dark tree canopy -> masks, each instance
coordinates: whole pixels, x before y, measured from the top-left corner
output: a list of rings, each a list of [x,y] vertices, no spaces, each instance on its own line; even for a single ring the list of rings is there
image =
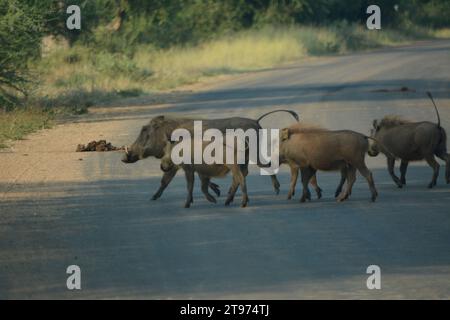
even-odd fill
[[[27,63],[30,58],[39,58],[40,48],[40,40],[42,33],[42,21],[39,12],[25,1],[5,0],[0,0],[0,105],[6,107],[15,104],[17,95],[26,93],[27,74]]]
[[[41,38],[45,35],[56,35],[65,37],[71,45],[78,43],[100,50],[130,54],[138,44],[150,45],[157,48],[165,48],[176,45],[195,44],[218,36],[229,35],[236,31],[268,25],[291,25],[295,24],[326,25],[342,21],[350,23],[364,23],[367,17],[366,8],[373,2],[365,0],[150,0],[0,0],[0,105],[11,105],[18,94],[26,92],[27,74],[27,62],[31,59],[39,56]],[[382,8],[382,27],[408,27],[418,25],[429,27],[450,27],[450,0],[379,0],[375,2]],[[66,10],[69,5],[78,5],[81,9],[81,30],[67,30],[66,25],[67,14]]]

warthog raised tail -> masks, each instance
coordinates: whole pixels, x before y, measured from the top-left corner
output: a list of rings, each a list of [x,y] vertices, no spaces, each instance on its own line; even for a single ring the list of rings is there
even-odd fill
[[[154,157],[161,159],[164,155],[167,139],[176,128],[184,128],[192,126],[193,122],[200,119],[173,117],[161,115],[154,118],[147,125],[143,126],[139,135],[136,140],[126,151],[122,161],[125,163],[133,163],[148,157]],[[292,115],[298,122],[299,118],[295,111],[287,110],[275,110],[264,114],[255,120],[253,119],[238,117],[220,119],[202,120],[205,128],[215,128],[221,131],[225,134],[227,129],[240,129],[244,130],[252,129],[257,130],[261,129],[260,121],[268,115],[277,112],[286,112]],[[176,165],[171,171],[164,172],[159,189],[151,199],[156,200],[161,196],[179,169]],[[280,185],[275,175],[271,175],[271,180],[276,193],[279,193]],[[218,196],[220,193],[217,185],[209,182],[209,186]]]
[[[445,130],[441,127],[439,113],[430,93],[428,95],[432,101],[436,111],[438,120],[437,124],[428,121],[416,122],[409,121],[393,116],[387,116],[380,120],[374,120],[371,136],[377,140],[371,144],[368,155],[377,156],[380,152],[386,155],[388,171],[392,178],[399,188],[406,184],[406,173],[409,162],[413,161],[426,160],[429,165],[433,170],[433,175],[428,187],[431,188],[436,185],[440,166],[434,157],[435,155],[446,162],[446,182],[450,184],[450,157],[447,151],[446,143],[447,139]],[[401,177],[399,178],[395,175],[394,168],[396,159],[401,159],[400,169]]]

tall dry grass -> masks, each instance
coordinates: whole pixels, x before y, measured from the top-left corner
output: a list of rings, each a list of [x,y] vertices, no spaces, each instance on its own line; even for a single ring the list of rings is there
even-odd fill
[[[391,30],[369,31],[363,26],[341,23],[326,27],[299,26],[295,27],[271,27],[243,32],[195,46],[179,47],[163,50],[158,50],[149,46],[140,46],[133,49],[134,55],[115,53],[79,46],[68,49],[55,50],[36,65],[35,71],[40,77],[40,84],[37,95],[52,97],[72,91],[117,93],[125,95],[173,88],[185,84],[193,83],[202,78],[222,74],[238,73],[266,68],[300,59],[306,56],[336,54],[379,47],[406,43],[416,39],[450,36],[449,30],[435,31],[413,28],[408,31]]]

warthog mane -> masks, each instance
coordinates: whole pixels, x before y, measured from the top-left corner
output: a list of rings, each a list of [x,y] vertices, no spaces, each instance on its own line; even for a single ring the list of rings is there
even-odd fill
[[[379,125],[380,127],[391,128],[397,126],[406,124],[411,123],[411,121],[404,119],[399,116],[389,115],[390,116],[386,116],[380,121]]]

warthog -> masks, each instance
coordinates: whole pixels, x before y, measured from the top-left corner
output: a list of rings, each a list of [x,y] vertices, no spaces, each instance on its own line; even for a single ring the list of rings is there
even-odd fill
[[[297,124],[287,128],[282,129],[280,136],[280,163],[287,163],[291,168],[291,194],[296,184],[298,173],[298,169],[300,169],[303,188],[303,193],[300,201],[303,202],[311,199],[311,195],[308,189],[308,183],[317,170],[330,171],[341,170],[341,181],[336,191],[337,201],[345,201],[351,194],[353,185],[356,179],[356,169],[367,179],[370,188],[372,201],[376,200],[378,194],[375,187],[372,174],[365,164],[365,155],[369,147],[368,137],[356,132],[348,130],[332,131],[321,128],[304,126]],[[342,192],[342,187],[346,179],[347,183],[346,189]]]
[[[388,171],[392,178],[399,188],[406,184],[406,174],[408,165],[410,161],[417,161],[425,159],[433,170],[432,180],[428,185],[429,189],[435,186],[439,172],[439,165],[434,156],[434,154],[446,162],[446,182],[450,184],[450,157],[447,152],[446,143],[447,138],[445,130],[440,125],[440,118],[439,113],[430,93],[427,93],[434,105],[438,120],[437,124],[428,121],[416,122],[412,122],[393,116],[387,116],[380,120],[374,120],[370,135],[377,140],[371,144],[368,155],[377,156],[380,152],[386,155],[387,161]],[[400,179],[394,174],[394,168],[396,159],[401,159],[400,170],[401,175]]]
[[[201,181],[201,189],[207,200],[216,204],[216,200],[208,191],[208,186],[210,182],[210,178],[215,177],[219,178],[224,177],[230,172],[232,172],[233,180],[225,205],[229,205],[233,200],[236,192],[239,186],[241,187],[243,197],[241,206],[246,207],[248,202],[248,198],[246,182],[246,177],[248,173],[248,167],[238,164],[237,159],[237,147],[234,147],[234,163],[230,164],[226,164],[226,157],[227,147],[224,142],[223,159],[223,164],[194,164],[194,153],[191,153],[191,163],[189,164],[182,163],[179,165],[175,165],[172,160],[172,150],[175,145],[179,143],[170,141],[170,137],[166,137],[168,138],[165,149],[165,154],[161,160],[161,170],[164,172],[170,172],[180,167],[184,170],[187,184],[188,195],[185,204],[185,208],[189,208],[193,201],[194,174],[196,171]],[[208,144],[206,142],[201,142],[203,146],[203,150]],[[194,139],[192,139],[192,151],[194,148]]]
[[[162,115],[154,118],[147,125],[143,126],[139,135],[136,140],[126,151],[122,161],[125,163],[133,163],[151,156],[161,159],[164,155],[164,151],[167,142],[167,138],[176,128],[180,128],[192,126],[193,122],[200,119],[170,117]],[[221,119],[203,120],[204,129],[209,128],[217,128],[225,134],[227,129],[240,129],[244,130],[253,129],[257,130],[261,129],[260,121],[270,114],[277,112],[285,112],[289,113],[298,121],[299,119],[298,114],[290,110],[276,110],[264,114],[256,120],[247,118],[236,117]],[[154,201],[160,197],[178,171],[178,167],[174,166],[172,170],[164,172],[159,189],[152,198]],[[273,187],[278,195],[280,185],[275,175],[272,175],[271,178]],[[210,182],[209,186],[219,197],[220,193],[217,185]]]

